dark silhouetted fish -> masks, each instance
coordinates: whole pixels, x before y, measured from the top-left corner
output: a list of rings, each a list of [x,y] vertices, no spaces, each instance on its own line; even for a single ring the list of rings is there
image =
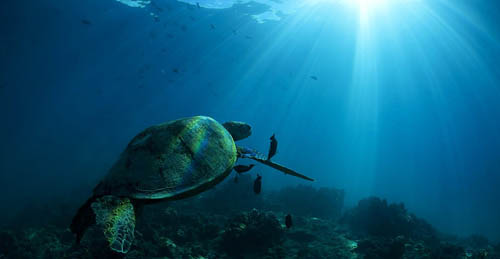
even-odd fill
[[[237,174],[234,179],[234,183],[238,183],[238,179],[239,181]]]
[[[270,137],[271,143],[270,141],[270,146],[268,154],[267,160],[269,160],[275,155],[277,151],[277,147],[278,143],[275,137],[275,134],[274,134]]]
[[[161,13],[162,11],[163,13],[163,8],[162,8],[155,3],[156,2],[151,2],[152,7],[154,7],[157,11]]]
[[[285,224],[287,228],[291,228],[293,224],[292,221],[292,216],[289,214],[287,214],[285,218]]]
[[[172,72],[177,73],[179,73],[179,69],[178,68],[174,68],[173,67]]]
[[[310,76],[310,78],[314,80],[318,80],[319,79],[315,76]]]
[[[91,21],[86,19],[82,19],[81,22],[83,24],[88,25],[92,25],[92,22]]]
[[[214,24],[210,24],[210,27],[213,31],[215,29],[215,25]]]
[[[243,173],[248,171],[252,169],[255,165],[256,164],[251,164],[249,165],[240,165],[234,166],[233,170],[234,169],[237,173]]]
[[[254,185],[253,187],[254,191],[256,194],[260,194],[261,190],[262,181],[262,177],[258,174],[257,173],[257,177],[255,181],[254,180]]]
[[[201,8],[199,2],[196,3],[197,8]]]

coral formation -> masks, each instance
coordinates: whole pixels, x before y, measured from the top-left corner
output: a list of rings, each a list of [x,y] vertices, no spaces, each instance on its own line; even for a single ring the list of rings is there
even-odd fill
[[[247,213],[242,213],[230,220],[222,235],[222,250],[226,251],[229,255],[236,256],[241,256],[244,254],[264,254],[266,250],[280,244],[283,238],[284,230],[277,218],[273,214],[260,212],[254,209]]]
[[[373,239],[367,238],[362,240],[358,242],[358,246],[355,250],[366,257],[364,258],[383,259],[397,259],[402,257],[405,251],[405,242],[404,237],[400,236],[395,238],[389,238]]]
[[[242,177],[238,183],[229,181],[217,189],[191,199],[149,206],[137,213],[138,224],[135,233],[136,237],[127,255],[110,251],[106,238],[98,227],[94,226],[89,229],[79,245],[75,245],[74,235],[60,222],[70,222],[71,213],[52,213],[53,217],[42,222],[36,220],[17,225],[12,223],[0,230],[0,258],[188,258],[222,258],[297,258],[312,259],[323,258],[356,259],[367,258],[402,259],[465,258],[479,259],[486,258],[500,259],[500,245],[491,244],[486,238],[477,235],[466,238],[447,236],[437,232],[429,223],[407,212],[403,204],[390,204],[380,198],[372,197],[360,201],[357,206],[347,211],[337,220],[334,211],[340,210],[333,197],[343,197],[343,193],[333,189],[320,190],[304,186],[292,187],[269,195],[249,196],[240,184],[248,182],[251,195],[251,177]],[[302,201],[295,203],[277,198],[298,193],[307,197],[325,197],[320,202],[325,206],[332,206],[335,208],[314,208]],[[290,211],[293,219],[293,227],[285,228],[285,217]],[[77,210],[78,200],[71,209]],[[228,204],[219,204],[221,198]],[[257,209],[249,208],[257,204]]]
[[[403,204],[388,204],[387,201],[376,197],[371,197],[360,201],[359,200],[358,206],[347,212],[342,219],[342,221],[348,224],[355,232],[362,232],[370,235],[394,237],[401,235],[408,236],[415,230],[416,222],[416,217],[408,213]]]

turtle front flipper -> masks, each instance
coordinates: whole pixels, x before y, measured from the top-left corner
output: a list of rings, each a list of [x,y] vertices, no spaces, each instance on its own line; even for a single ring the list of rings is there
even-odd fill
[[[315,180],[311,178],[301,174],[289,168],[277,163],[273,162],[269,160],[264,160],[257,157],[255,158],[251,158],[275,169],[287,174],[297,177],[307,180],[312,181],[314,181]]]
[[[279,164],[271,161],[264,157],[262,154],[255,150],[250,148],[237,146],[238,156],[239,157],[252,159],[273,168],[287,174],[307,180],[311,181],[315,180],[311,178],[301,174],[289,168]]]
[[[96,216],[96,222],[103,230],[105,238],[108,240],[110,248],[114,251],[121,253],[127,253],[132,245],[134,239],[135,223],[135,217],[134,206],[128,198],[124,198],[108,195],[97,199],[90,205]]]

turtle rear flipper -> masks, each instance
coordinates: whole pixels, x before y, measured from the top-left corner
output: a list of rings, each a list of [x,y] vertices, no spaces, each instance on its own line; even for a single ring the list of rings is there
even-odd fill
[[[97,199],[90,205],[95,214],[96,223],[102,228],[106,239],[108,240],[110,248],[114,251],[121,253],[127,253],[132,245],[134,239],[135,223],[135,219],[134,206],[128,198],[122,198],[109,195]]]
[[[82,237],[89,226],[95,224],[95,215],[91,209],[91,204],[95,201],[96,197],[91,197],[81,206],[74,217],[70,226],[72,233],[76,234],[76,244],[79,244]]]

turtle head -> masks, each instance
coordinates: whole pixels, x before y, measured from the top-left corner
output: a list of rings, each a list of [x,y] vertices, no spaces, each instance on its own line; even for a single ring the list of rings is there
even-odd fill
[[[234,140],[235,141],[236,141],[247,138],[251,135],[251,126],[248,124],[244,122],[234,121],[231,121],[223,123],[223,125],[226,129],[232,136]]]

